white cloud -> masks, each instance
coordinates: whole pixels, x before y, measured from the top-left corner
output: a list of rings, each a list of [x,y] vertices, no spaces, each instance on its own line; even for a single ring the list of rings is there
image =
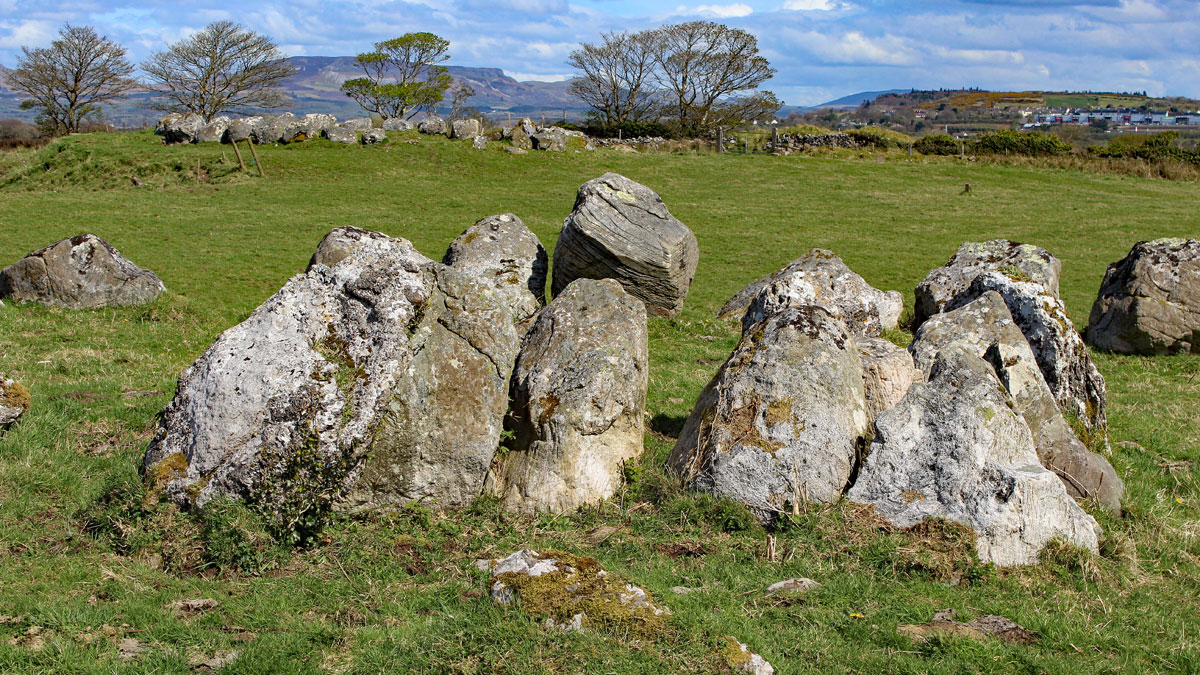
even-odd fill
[[[786,0],[781,9],[793,11],[829,11],[835,9],[838,4],[832,0]]]
[[[739,18],[748,16],[753,13],[753,8],[748,5],[741,3],[735,3],[726,5],[701,5],[691,8],[681,5],[676,8],[675,15],[698,15],[724,19],[731,18]]]
[[[56,28],[51,22],[38,20],[14,21],[0,22],[0,49],[19,50],[22,46],[35,47],[46,47],[56,36]]]

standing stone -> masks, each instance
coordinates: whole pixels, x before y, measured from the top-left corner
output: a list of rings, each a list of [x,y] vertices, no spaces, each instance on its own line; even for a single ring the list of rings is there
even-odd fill
[[[230,118],[226,116],[218,116],[208,123],[201,126],[197,131],[195,138],[195,142],[220,142],[224,136],[227,129],[230,123]]]
[[[553,129],[545,129],[531,136],[532,149],[538,150],[556,152],[564,152],[566,149],[567,136],[561,130]]]
[[[508,307],[514,323],[521,322],[533,315],[543,306],[548,268],[548,256],[536,235],[526,227],[520,219],[512,214],[502,214],[482,219],[466,230],[452,242],[442,262],[457,269],[467,276],[490,285],[502,305]]]
[[[487,137],[480,135],[475,135],[472,140],[472,145],[473,149],[478,150],[486,150],[488,143]]]
[[[1042,285],[1051,296],[1058,299],[1061,262],[1046,250],[1036,246],[1004,240],[992,240],[980,243],[971,242],[963,243],[946,264],[933,270],[915,289],[914,324],[918,326],[929,317],[944,310],[946,304],[961,292],[966,290],[977,275],[989,271],[1004,271]]]
[[[965,524],[977,530],[976,551],[981,561],[1002,566],[1036,564],[1042,547],[1056,537],[1095,553],[1101,528],[1067,494],[1060,479],[1038,464],[1032,435],[989,365],[966,348],[953,344],[937,356],[929,382],[913,385],[901,403],[881,414],[875,423],[876,435],[853,487],[847,495],[850,500],[873,505],[879,514],[898,527],[909,527],[924,520],[940,517]]]
[[[921,379],[920,374],[915,369],[912,356],[904,349],[886,340],[879,338],[857,338],[855,342],[863,367],[864,392],[868,416],[873,420],[881,413],[899,402],[913,382]]]
[[[1138,242],[1124,259],[1109,266],[1091,312],[1086,341],[1099,348],[1120,353],[1147,355],[1181,353],[1200,353],[1200,240],[1175,238]]]
[[[870,421],[865,397],[862,362],[851,331],[821,306],[792,306],[744,330],[738,346],[700,396],[668,459],[668,468],[691,488],[746,504],[761,520],[768,521],[781,512],[790,513],[805,501],[828,503],[838,499],[849,482],[860,445],[869,433]]]
[[[472,138],[479,135],[482,129],[479,120],[475,119],[462,119],[458,120],[454,120],[451,125],[451,138],[458,139]]]
[[[430,135],[445,135],[447,132],[447,125],[444,119],[436,115],[432,115],[426,117],[420,121],[417,128],[420,133]]]
[[[514,435],[497,458],[488,477],[487,492],[499,496],[507,509],[522,512],[564,512],[611,497],[622,484],[624,464],[637,458],[643,451],[645,401],[648,382],[648,342],[645,310],[641,301],[625,292],[615,280],[577,280],[543,310],[525,338],[512,378],[510,413],[506,425]]]
[[[388,118],[382,122],[382,128],[386,131],[407,131],[415,128],[415,125],[409,120],[402,118]]]
[[[29,410],[31,402],[30,392],[26,387],[0,373],[0,430],[6,429],[16,422],[19,418]]]
[[[965,345],[976,355],[989,362],[1015,403],[1015,409],[1031,429],[1040,464],[1059,476],[1070,495],[1076,499],[1092,498],[1113,511],[1120,512],[1123,483],[1109,462],[1102,456],[1092,452],[1076,437],[1060,411],[1024,335],[1015,323],[1002,297],[996,292],[987,292],[976,300],[960,308],[933,316],[919,327],[910,348],[920,372],[929,373],[938,353],[952,344]]]
[[[648,188],[617,174],[609,173],[581,185],[573,211],[566,219],[554,253],[553,295],[557,295],[573,281],[580,278],[614,278],[629,292],[644,301],[649,314],[674,317],[680,312],[694,276],[699,256],[696,238],[689,228],[672,216],[659,196]]]
[[[162,136],[164,144],[193,143],[197,141],[197,137],[201,129],[205,124],[204,119],[201,115],[194,113],[172,113],[160,120],[155,129],[155,134]]]
[[[367,129],[362,132],[361,141],[363,145],[383,144],[387,139],[386,132],[382,129]]]
[[[532,136],[536,133],[536,129],[532,121],[528,118],[522,118],[509,132],[508,136],[512,147],[527,150],[533,149]]]
[[[1075,417],[1090,431],[1102,437],[1106,436],[1106,388],[1104,379],[1091,360],[1085,344],[1070,320],[1062,302],[1038,282],[1025,281],[1002,272],[986,272],[976,276],[967,290],[961,292],[945,305],[943,311],[956,309],[970,303],[989,291],[995,291],[1002,297],[1013,319],[1029,343],[1038,365],[1060,408],[1065,414]]]
[[[329,127],[322,131],[323,137],[332,142],[344,144],[353,144],[357,142],[357,134],[352,130],[346,129],[342,127]]]
[[[71,309],[88,309],[104,307],[137,305],[154,301],[165,288],[157,275],[134,264],[104,240],[92,234],[81,234],[30,253],[25,257],[0,271],[0,298],[10,298],[19,302],[32,302]]]
[[[351,131],[363,131],[374,128],[373,122],[371,118],[367,117],[368,118],[355,118],[347,120],[341,123],[340,126]]]
[[[878,337],[883,330],[896,328],[903,306],[901,293],[894,291],[883,292],[872,287],[847,267],[841,259],[828,250],[812,249],[809,253],[776,272],[749,285],[728,301],[718,316],[731,317],[743,313],[743,323],[747,325],[760,322],[765,316],[788,306],[820,305],[846,324],[856,334],[871,337]]]

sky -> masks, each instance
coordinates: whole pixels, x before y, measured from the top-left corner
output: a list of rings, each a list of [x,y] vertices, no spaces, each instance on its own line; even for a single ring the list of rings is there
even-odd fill
[[[325,0],[0,0],[0,65],[15,67],[23,46],[47,46],[63,24],[89,25],[127,47],[135,63],[217,19],[230,19],[273,38],[287,55],[352,55],[369,50],[372,43],[413,31],[430,31],[450,40],[451,65],[497,67],[519,80],[562,80],[572,75],[565,59],[582,42],[596,41],[604,31],[635,30],[696,19],[713,20],[754,33],[761,51],[779,72],[765,86],[790,105],[811,105],[861,91],[975,87],[993,90],[1060,90],[1145,91],[1152,95],[1200,97],[1200,0],[733,0],[351,0],[340,2]]]

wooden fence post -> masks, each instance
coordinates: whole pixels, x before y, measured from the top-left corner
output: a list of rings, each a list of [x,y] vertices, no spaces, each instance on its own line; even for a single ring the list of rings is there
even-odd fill
[[[716,142],[717,146],[717,153],[724,153],[724,144],[723,129],[719,127],[717,130],[717,138]]]
[[[238,140],[232,140],[232,145],[236,156],[239,163],[240,170],[243,171],[246,169],[243,158],[240,152],[238,145]]]
[[[265,177],[265,172],[261,162],[258,156],[255,148],[253,143],[251,139],[247,139],[247,142],[250,148],[253,158],[258,170],[260,177]]]

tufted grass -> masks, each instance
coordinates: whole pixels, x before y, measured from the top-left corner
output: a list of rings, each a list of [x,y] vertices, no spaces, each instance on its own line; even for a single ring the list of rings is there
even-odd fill
[[[74,312],[8,303],[0,309],[0,369],[31,388],[34,408],[0,440],[0,672],[188,672],[196,660],[237,649],[236,672],[658,673],[723,671],[724,635],[734,635],[774,664],[778,672],[1022,672],[1196,671],[1200,665],[1200,358],[1093,355],[1108,381],[1113,458],[1128,490],[1123,518],[1096,512],[1106,531],[1100,556],[1054,546],[1041,566],[1017,570],[982,569],[948,541],[878,529],[848,505],[812,506],[776,533],[776,560],[765,559],[767,533],[734,506],[681,492],[660,467],[700,390],[737,343],[737,324],[712,319],[723,302],[740,287],[818,245],[833,250],[876,287],[905,292],[964,241],[1004,237],[1046,246],[1063,260],[1062,294],[1074,323],[1082,329],[1105,267],[1141,238],[1200,235],[1200,194],[1195,185],[1047,168],[881,159],[597,153],[508,155],[495,146],[481,153],[462,143],[400,134],[381,147],[338,146],[325,142],[258,149],[268,178],[234,172],[229,146],[163,147],[149,134],[75,136],[39,149],[0,153],[0,265],[63,237],[93,231],[163,278],[170,292],[148,307]],[[700,239],[701,264],[682,316],[650,321],[651,373],[645,460],[629,469],[630,486],[598,508],[536,518],[505,515],[491,499],[446,516],[413,508],[336,521],[308,548],[288,552],[254,538],[236,510],[202,523],[163,510],[132,519],[96,503],[114,484],[136,484],[138,463],[178,375],[223,330],[239,321],[304,266],[320,238],[333,226],[354,225],[408,238],[435,260],[457,234],[482,216],[516,212],[551,250],[579,183],[615,170],[655,189]],[[515,610],[492,606],[474,559],[503,556],[524,545],[585,554],[647,588],[675,612],[669,637],[558,633]],[[1006,615],[1041,636],[1032,646],[942,637],[920,645],[897,633],[898,624],[926,622],[940,608],[955,608],[963,621],[985,613]],[[813,577],[825,586],[793,601],[763,598],[766,585],[793,576]],[[188,598],[214,598],[218,608],[185,618],[164,605]],[[123,661],[118,642],[136,639],[143,653]],[[619,528],[597,545],[588,539],[600,525]]]

